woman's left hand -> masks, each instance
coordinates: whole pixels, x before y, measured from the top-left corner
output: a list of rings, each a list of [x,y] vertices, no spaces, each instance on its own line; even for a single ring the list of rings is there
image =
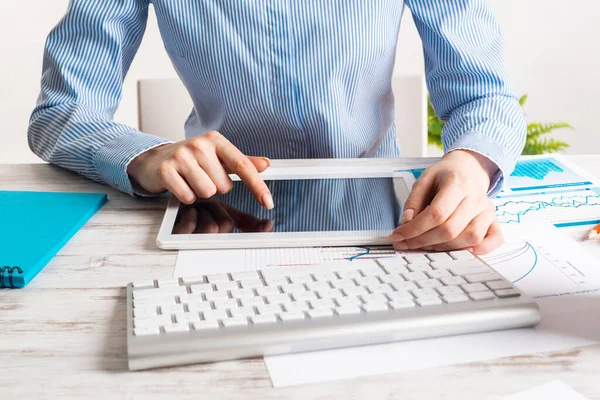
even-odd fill
[[[504,240],[495,213],[495,208],[487,196],[491,178],[497,171],[497,165],[480,154],[465,150],[454,150],[444,156],[442,160],[427,169],[415,183],[405,204],[402,219],[402,225],[395,229],[390,237],[396,250],[421,249],[429,251],[444,251],[462,249],[468,249],[477,254],[485,254],[499,247]]]

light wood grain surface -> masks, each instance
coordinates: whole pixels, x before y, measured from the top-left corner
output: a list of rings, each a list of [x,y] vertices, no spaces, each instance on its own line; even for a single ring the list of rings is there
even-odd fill
[[[273,389],[262,359],[191,366],[132,373],[126,370],[125,308],[125,284],[135,280],[171,277],[177,254],[156,249],[155,240],[167,199],[136,200],[71,173],[49,165],[0,165],[0,190],[80,191],[109,193],[110,200],[62,250],[27,288],[20,290],[0,289],[0,399],[150,399],[161,398],[204,399],[404,399],[496,399],[556,379],[562,380],[590,399],[600,399],[600,345],[559,352],[507,358],[499,360],[337,382],[280,389]],[[581,166],[600,176],[600,156],[579,156],[571,158]]]

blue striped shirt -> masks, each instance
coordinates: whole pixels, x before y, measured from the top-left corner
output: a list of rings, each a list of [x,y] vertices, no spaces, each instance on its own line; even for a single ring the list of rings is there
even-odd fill
[[[501,35],[486,0],[324,0],[267,0],[263,1],[217,0],[71,0],[66,15],[48,36],[43,64],[42,91],[30,122],[28,137],[31,150],[43,159],[131,194],[134,190],[125,169],[135,156],[166,141],[112,121],[121,97],[122,84],[144,34],[150,4],[154,8],[165,47],[195,106],[185,124],[187,138],[217,129],[245,154],[282,158],[400,157],[396,139],[391,83],[398,34],[404,7],[409,6],[423,42],[428,87],[437,113],[447,124],[443,132],[444,150],[469,149],[485,155],[499,166],[498,180],[511,172],[524,143],[525,119],[507,79],[503,61]]]

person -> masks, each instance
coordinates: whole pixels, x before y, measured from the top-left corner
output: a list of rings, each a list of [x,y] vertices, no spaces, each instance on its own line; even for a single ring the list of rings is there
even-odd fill
[[[273,0],[267,2],[191,0],[71,0],[65,16],[50,33],[45,48],[41,93],[29,124],[28,137],[31,150],[43,159],[133,195],[149,195],[169,190],[185,204],[231,190],[232,184],[228,174],[236,172],[266,209],[274,206],[272,196],[260,175],[274,158],[316,158],[401,157],[396,141],[391,84],[399,29],[404,9],[409,7],[423,43],[427,83],[436,112],[447,123],[443,131],[444,157],[425,171],[415,185],[404,207],[401,225],[390,235],[396,249],[448,250],[465,248],[483,254],[501,245],[502,237],[489,196],[497,191],[513,168],[524,145],[525,119],[507,78],[500,30],[485,0],[371,0],[321,1]],[[165,47],[195,106],[186,123],[186,140],[174,144],[113,121],[123,82],[142,39],[151,5],[154,9]]]

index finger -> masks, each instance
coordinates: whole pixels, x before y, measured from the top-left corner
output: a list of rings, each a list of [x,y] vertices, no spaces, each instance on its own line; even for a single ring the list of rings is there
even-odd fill
[[[401,236],[404,240],[415,238],[436,227],[444,223],[455,211],[466,195],[459,185],[449,183],[445,183],[440,189],[431,202],[432,203],[413,219],[405,224],[401,225],[393,231],[393,235]]]
[[[238,175],[242,181],[250,190],[254,195],[258,202],[268,209],[274,208],[273,198],[268,188],[259,174],[255,166],[244,154],[225,138],[223,138],[216,143],[216,153],[218,157],[228,170]]]

